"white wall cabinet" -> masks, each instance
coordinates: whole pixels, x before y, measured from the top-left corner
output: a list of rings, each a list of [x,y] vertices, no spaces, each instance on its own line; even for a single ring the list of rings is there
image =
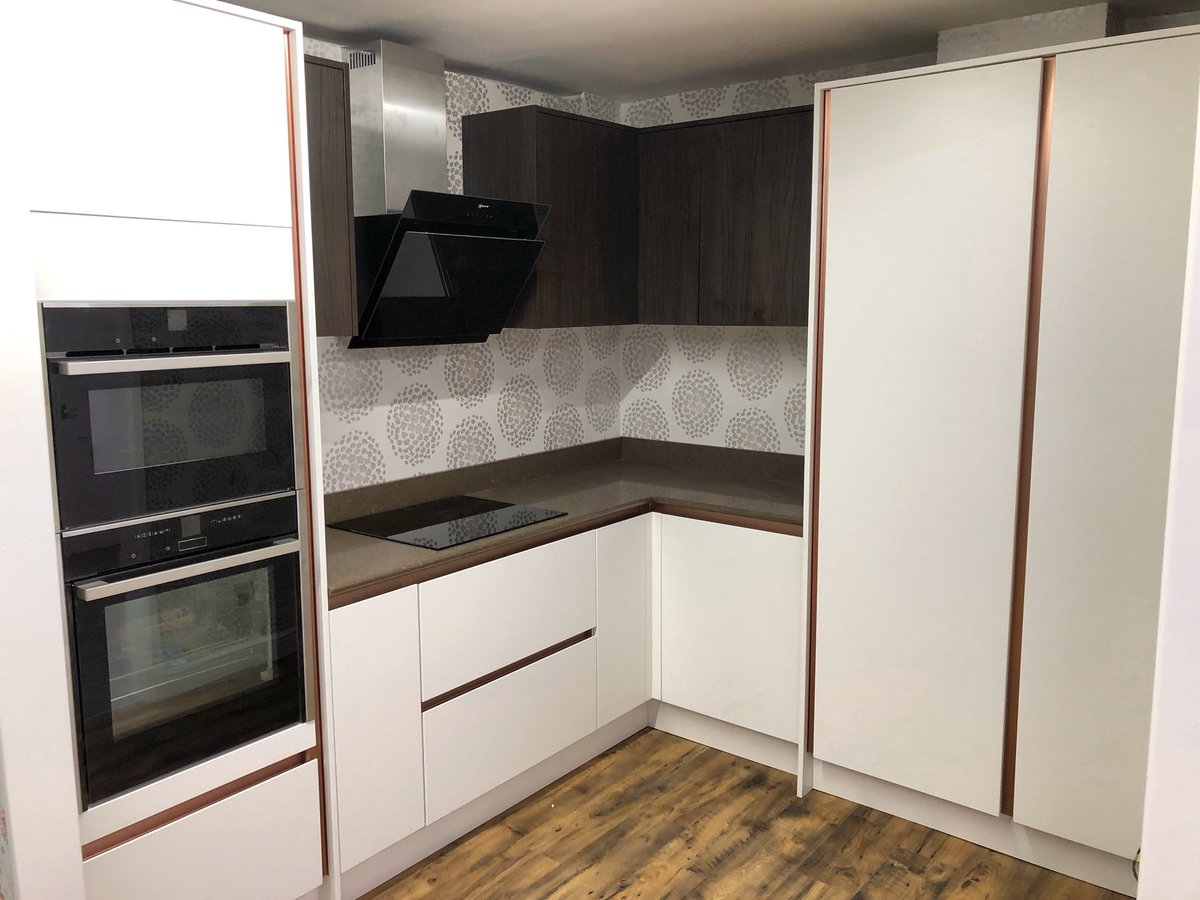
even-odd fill
[[[596,627],[596,532],[580,534],[438,578],[420,585],[422,698],[428,700]]]
[[[331,673],[339,837],[342,871],[348,870],[425,825],[417,587],[413,586],[375,597],[330,612]]]
[[[661,517],[661,699],[665,702],[797,744],[800,739],[800,690],[806,631],[803,626],[805,542],[798,537],[666,515]]]
[[[317,763],[313,760],[87,860],[83,865],[87,900],[213,900],[296,900],[322,883],[322,852]]]
[[[28,85],[33,93],[31,140],[36,141],[30,198],[33,209],[82,214],[291,227],[292,213],[285,37],[281,27],[172,0],[127,0],[119,4],[80,4],[72,8],[70,25],[57,32],[53,56]]]
[[[829,100],[828,185],[817,568],[814,756],[823,760],[992,814],[998,814],[1026,321],[1041,64],[1037,59],[834,89]]]
[[[427,817],[430,824],[595,731],[596,727],[596,639],[589,638],[431,709],[424,714],[425,765]]]
[[[596,626],[597,660],[598,726],[603,726],[650,699],[651,516],[644,515],[597,530],[597,613]]]
[[[1063,54],[1057,57],[1035,412],[1017,748],[1014,818],[1023,824],[1131,858],[1140,841],[1181,315],[1183,303],[1200,77],[1200,37],[1193,36]]]

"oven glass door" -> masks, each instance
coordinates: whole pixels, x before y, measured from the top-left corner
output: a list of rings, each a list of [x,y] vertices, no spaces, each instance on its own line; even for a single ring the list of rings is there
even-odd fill
[[[50,393],[61,528],[65,530],[293,488],[295,483],[290,374],[287,352],[158,358],[138,357],[58,360],[51,363]]]
[[[299,540],[287,539],[233,554],[72,585],[80,757],[84,807],[304,719],[303,651],[300,612]]]

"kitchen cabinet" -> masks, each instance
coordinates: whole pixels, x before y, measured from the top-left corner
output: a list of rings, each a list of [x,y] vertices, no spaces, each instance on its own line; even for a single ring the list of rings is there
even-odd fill
[[[800,742],[800,691],[805,642],[803,621],[805,544],[799,537],[663,514],[661,520],[661,699],[668,703],[794,743]]]
[[[1035,403],[1013,816],[1017,822],[1125,857],[1132,857],[1140,842],[1181,319],[1185,288],[1200,67],[1200,37],[1190,36],[1058,55],[1056,66]]]
[[[293,205],[290,169],[289,94],[283,29],[274,25],[183,3],[130,0],[118,6],[83,3],[57,38],[56,53],[71,66],[45,66],[30,80],[32,121],[27,133],[38,136],[29,192],[31,208],[48,212],[292,228]],[[169,64],[158,64],[139,52],[113,52],[113,46],[162,47],[164,35],[169,35]],[[176,273],[176,279],[190,277],[198,266],[194,262]],[[219,266],[221,261],[207,258],[203,265]],[[149,254],[141,247],[139,261]]]
[[[819,412],[819,483],[817,487],[815,585],[816,622],[813,751],[816,758],[990,814],[999,814],[1031,242],[1042,61],[1035,59],[835,89],[829,97],[828,201]]]
[[[640,257],[641,321],[651,323],[719,325],[800,325],[807,324],[813,110],[794,109],[644,130],[640,137],[642,156],[640,223],[642,248]]]
[[[640,164],[639,225],[640,229],[639,284],[639,322],[653,324],[696,325],[699,320],[700,233],[700,196],[702,147],[698,128],[669,128],[660,130],[648,129],[639,134]]]
[[[160,900],[165,897],[181,900],[207,900],[217,897],[233,900],[294,900],[317,888],[323,880],[321,825],[317,762],[312,760],[84,861],[83,868],[87,900]]]
[[[333,740],[341,867],[345,872],[425,825],[417,587],[413,585],[330,612],[330,655],[331,701],[335,718]]]
[[[309,56],[305,56],[306,117],[308,138],[309,190],[313,252],[314,300],[318,335],[345,336],[357,333],[357,313],[354,234],[353,188],[350,146],[349,68],[346,63]]]
[[[424,713],[425,769],[428,819],[430,824],[588,735],[596,729],[596,639],[591,637],[435,707]]]
[[[464,190],[465,194],[550,204],[551,210],[540,235],[545,242],[534,273],[508,323],[510,327],[540,328],[631,323],[637,319],[637,131],[631,128],[538,107],[522,107],[463,117]]]
[[[596,535],[593,530],[434,579],[419,586],[422,701],[429,701],[596,627]]]
[[[597,606],[596,617],[598,726],[603,726],[650,699],[650,676],[651,552],[650,515],[644,515],[598,529],[597,534]]]

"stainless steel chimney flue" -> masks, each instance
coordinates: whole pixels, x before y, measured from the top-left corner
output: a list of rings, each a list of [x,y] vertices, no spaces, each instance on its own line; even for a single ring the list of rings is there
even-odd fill
[[[350,74],[352,163],[354,183],[354,211],[356,216],[402,211],[411,190],[447,191],[445,76],[443,58],[431,52],[380,40],[352,48],[349,54]]]

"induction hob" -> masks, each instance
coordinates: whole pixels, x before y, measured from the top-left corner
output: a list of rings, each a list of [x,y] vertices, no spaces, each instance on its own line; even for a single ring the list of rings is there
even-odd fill
[[[471,496],[455,496],[408,507],[386,511],[331,524],[333,528],[433,550],[441,550],[565,515],[562,511],[523,506]]]

